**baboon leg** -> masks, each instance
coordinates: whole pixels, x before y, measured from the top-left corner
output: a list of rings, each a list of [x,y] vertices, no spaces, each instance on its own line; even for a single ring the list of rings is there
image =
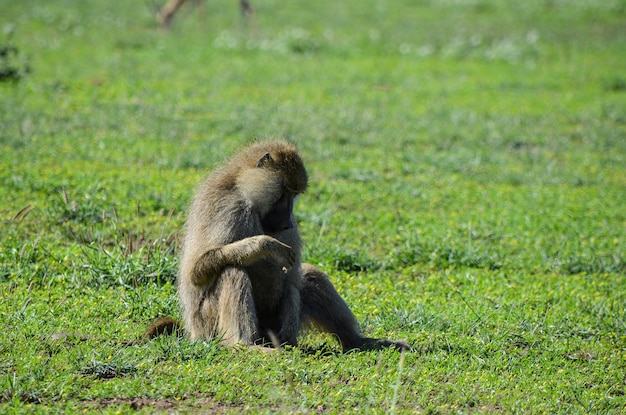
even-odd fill
[[[255,309],[252,291],[252,286],[248,275],[243,269],[232,267],[227,267],[219,277],[215,288],[218,301],[217,314],[218,325],[217,330],[219,335],[223,336],[223,343],[228,345],[239,343],[248,345],[252,345],[259,336],[258,327],[258,318]]]
[[[326,274],[309,264],[302,264],[303,282],[303,287],[301,291],[302,311],[303,322],[311,323],[324,331],[334,334],[338,339],[344,351],[359,348],[368,340],[361,335],[357,320],[345,302],[337,292]]]
[[[254,14],[254,10],[250,3],[246,0],[241,0],[239,1],[240,7],[240,11],[242,16],[250,15]]]
[[[169,0],[157,13],[156,17],[159,24],[160,24],[164,27],[168,27],[173,17],[177,10],[181,7],[185,0]]]

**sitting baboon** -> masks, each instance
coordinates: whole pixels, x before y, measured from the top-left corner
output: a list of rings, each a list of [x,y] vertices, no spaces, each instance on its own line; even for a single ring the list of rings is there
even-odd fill
[[[208,339],[219,337],[222,343],[229,345],[240,343],[247,345],[274,343],[296,346],[298,333],[302,325],[309,323],[335,335],[344,351],[392,346],[402,349],[410,348],[405,342],[363,337],[354,315],[323,272],[311,265],[301,263],[301,241],[293,210],[295,198],[307,189],[307,174],[300,155],[292,144],[285,141],[266,141],[252,144],[212,173],[200,186],[191,204],[184,237],[178,284],[178,289],[185,328],[192,339]]]

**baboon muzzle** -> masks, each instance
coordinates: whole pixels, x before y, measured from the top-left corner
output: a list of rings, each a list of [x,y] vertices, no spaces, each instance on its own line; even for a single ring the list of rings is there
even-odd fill
[[[294,201],[294,196],[288,193],[284,193],[281,197],[272,207],[268,213],[261,218],[261,224],[264,231],[268,233],[276,233],[294,228],[294,224],[292,220],[292,212]]]

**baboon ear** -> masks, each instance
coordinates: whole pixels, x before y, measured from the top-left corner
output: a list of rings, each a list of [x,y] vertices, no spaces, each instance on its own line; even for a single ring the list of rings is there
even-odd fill
[[[267,153],[265,153],[258,161],[256,166],[258,167],[262,167],[272,162],[273,160],[269,152]]]

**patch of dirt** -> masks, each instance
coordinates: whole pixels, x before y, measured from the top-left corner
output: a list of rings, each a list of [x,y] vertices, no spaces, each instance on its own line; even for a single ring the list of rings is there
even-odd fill
[[[149,409],[149,411],[154,413],[167,412],[186,409],[197,410],[204,414],[219,414],[231,411],[237,407],[216,402],[209,398],[204,398],[200,400],[191,399],[191,401],[185,398],[181,400],[156,399],[148,398],[112,398],[108,399],[99,399],[81,402],[85,407],[102,409],[114,405],[127,405],[132,409],[138,411],[144,409]]]
[[[128,404],[133,410],[139,410],[145,407],[153,408],[158,411],[162,411],[174,408],[176,405],[168,400],[162,399],[136,398],[112,398],[110,399],[103,399],[92,402],[97,406],[103,408],[112,405],[121,405]]]

